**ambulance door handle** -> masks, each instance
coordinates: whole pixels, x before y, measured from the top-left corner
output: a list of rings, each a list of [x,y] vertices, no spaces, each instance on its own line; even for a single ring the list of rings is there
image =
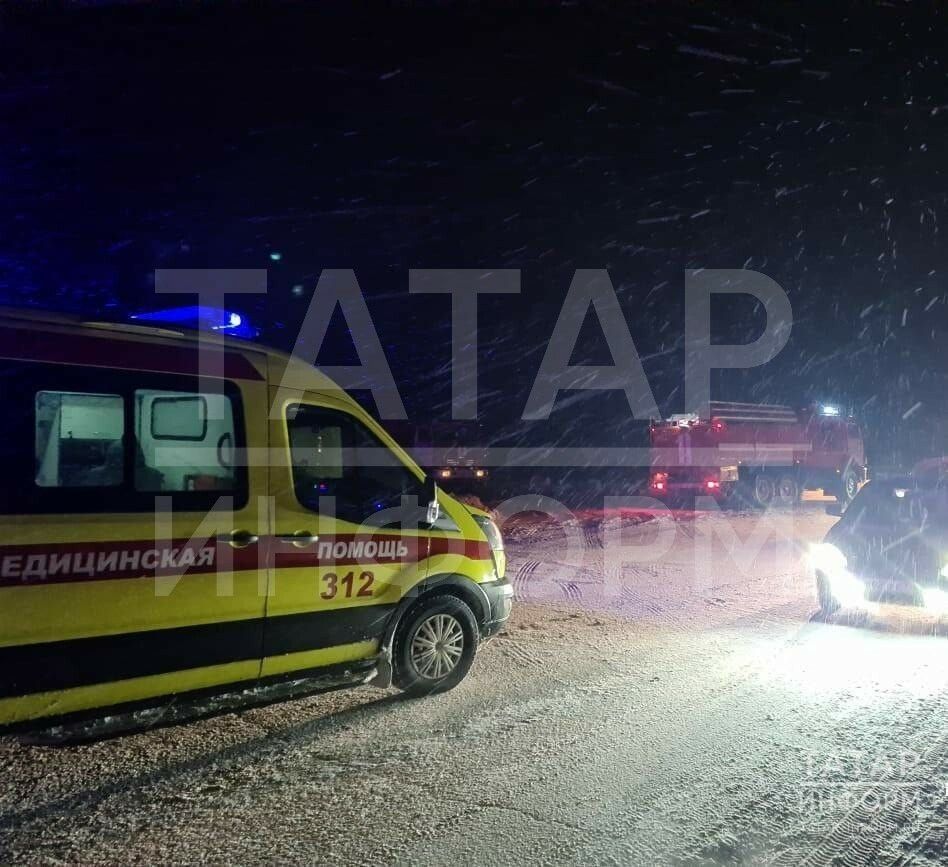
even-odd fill
[[[298,531],[291,534],[279,534],[277,537],[280,541],[301,548],[313,544],[318,541],[318,535],[305,531]]]
[[[231,533],[219,534],[217,537],[219,541],[227,542],[232,547],[236,549],[241,549],[257,543],[260,537],[246,530],[235,530]]]

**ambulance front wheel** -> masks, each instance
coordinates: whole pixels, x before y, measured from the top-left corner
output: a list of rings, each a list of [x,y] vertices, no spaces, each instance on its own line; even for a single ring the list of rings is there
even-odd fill
[[[421,696],[450,690],[464,678],[473,663],[479,636],[476,620],[469,606],[455,596],[439,595],[423,599],[406,614],[396,633],[393,651],[395,685],[410,695]]]

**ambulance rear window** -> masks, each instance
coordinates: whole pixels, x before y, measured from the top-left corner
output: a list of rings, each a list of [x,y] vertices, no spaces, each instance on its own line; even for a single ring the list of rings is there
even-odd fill
[[[237,483],[234,464],[235,425],[231,400],[225,395],[139,389],[135,391],[134,484],[136,491],[155,493],[199,491],[233,491]],[[124,397],[117,395],[41,391],[36,394],[36,484],[42,487],[97,487],[122,485],[124,475],[124,440],[125,422]]]
[[[202,512],[218,507],[224,497],[229,508],[242,508],[249,498],[249,475],[245,461],[246,437],[240,387],[226,379],[211,388],[195,376],[0,359],[0,377],[4,391],[4,437],[0,438],[0,455],[4,460],[4,483],[0,485],[0,514],[56,514],[153,512],[158,498],[177,511]]]
[[[39,391],[35,397],[35,434],[36,484],[41,487],[104,487],[120,485],[123,479],[124,400],[120,395],[46,391]]]

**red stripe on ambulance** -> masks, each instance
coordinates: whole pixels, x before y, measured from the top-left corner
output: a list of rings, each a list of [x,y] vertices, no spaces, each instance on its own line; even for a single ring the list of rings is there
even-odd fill
[[[236,549],[225,541],[218,542],[182,539],[166,541],[143,540],[16,546],[0,546],[0,588],[91,581],[229,572],[275,568],[327,567],[411,563],[433,556],[454,556],[477,560],[490,560],[491,552],[487,542],[441,537],[417,537],[388,534],[342,534],[318,539],[304,547],[296,548],[285,538],[263,537],[255,544]]]

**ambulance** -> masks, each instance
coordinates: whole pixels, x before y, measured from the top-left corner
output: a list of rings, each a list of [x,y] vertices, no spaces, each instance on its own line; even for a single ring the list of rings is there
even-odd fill
[[[328,687],[374,682],[421,695],[451,689],[467,674],[479,644],[497,632],[509,617],[512,599],[501,533],[489,515],[448,497],[353,399],[311,365],[283,353],[216,332],[117,322],[87,322],[70,316],[4,309],[0,311],[0,392],[3,409],[0,562],[0,726],[11,729],[159,706],[170,698],[246,691],[288,681]]]

